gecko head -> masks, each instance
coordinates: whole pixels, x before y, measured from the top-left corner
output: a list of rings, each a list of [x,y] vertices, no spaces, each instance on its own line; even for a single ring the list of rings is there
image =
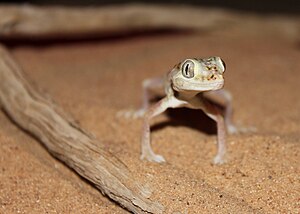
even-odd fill
[[[173,89],[177,91],[200,91],[198,92],[204,91],[217,90],[222,88],[224,84],[223,74],[226,68],[224,61],[220,57],[212,57],[201,59],[186,59],[182,62],[175,66],[171,73],[171,78]]]

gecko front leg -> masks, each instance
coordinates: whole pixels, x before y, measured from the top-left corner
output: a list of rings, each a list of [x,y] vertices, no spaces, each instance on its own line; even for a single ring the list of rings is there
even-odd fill
[[[218,113],[219,114],[215,115],[207,114],[209,117],[216,121],[217,125],[217,153],[213,160],[213,163],[216,164],[222,164],[226,162],[225,160],[226,148],[226,131],[224,119],[222,115]]]
[[[141,149],[142,153],[141,155],[141,159],[145,159],[152,162],[156,162],[160,163],[161,162],[165,162],[165,159],[160,155],[155,154],[152,149],[151,145],[150,132],[150,120],[154,117],[160,114],[166,110],[168,108],[174,108],[179,107],[185,104],[186,102],[177,99],[173,96],[167,96],[159,101],[159,102],[155,104],[150,108],[147,111],[144,117],[143,131],[141,145]]]
[[[225,121],[223,116],[221,112],[217,107],[212,104],[208,103],[205,103],[205,105],[204,112],[217,123],[217,153],[213,160],[213,163],[216,164],[222,164],[225,162],[226,146],[226,132]]]

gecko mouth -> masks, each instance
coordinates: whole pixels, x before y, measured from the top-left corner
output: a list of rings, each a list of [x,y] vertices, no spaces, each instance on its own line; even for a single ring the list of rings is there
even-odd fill
[[[224,84],[224,80],[220,80],[209,82],[203,82],[195,81],[196,82],[189,81],[184,81],[183,79],[179,78],[174,80],[174,84],[173,86],[176,91],[202,91],[217,90],[222,88]]]

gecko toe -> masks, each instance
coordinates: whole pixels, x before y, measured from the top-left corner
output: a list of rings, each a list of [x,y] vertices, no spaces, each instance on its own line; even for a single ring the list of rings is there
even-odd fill
[[[155,154],[150,154],[152,155],[148,154],[150,155],[141,155],[141,159],[144,160],[144,159],[151,162],[162,163],[166,162],[166,161],[163,156]]]
[[[213,164],[218,165],[220,165],[226,163],[226,159],[225,161],[224,157],[222,157],[218,155],[214,157],[216,158],[213,159]]]

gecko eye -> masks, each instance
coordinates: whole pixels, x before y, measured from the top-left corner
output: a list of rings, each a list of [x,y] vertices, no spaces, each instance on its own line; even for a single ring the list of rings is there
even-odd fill
[[[225,62],[221,59],[222,64],[224,68],[224,72],[226,70],[226,66]]]
[[[193,78],[194,76],[194,63],[191,61],[186,61],[182,66],[182,73],[184,77],[189,78]]]

